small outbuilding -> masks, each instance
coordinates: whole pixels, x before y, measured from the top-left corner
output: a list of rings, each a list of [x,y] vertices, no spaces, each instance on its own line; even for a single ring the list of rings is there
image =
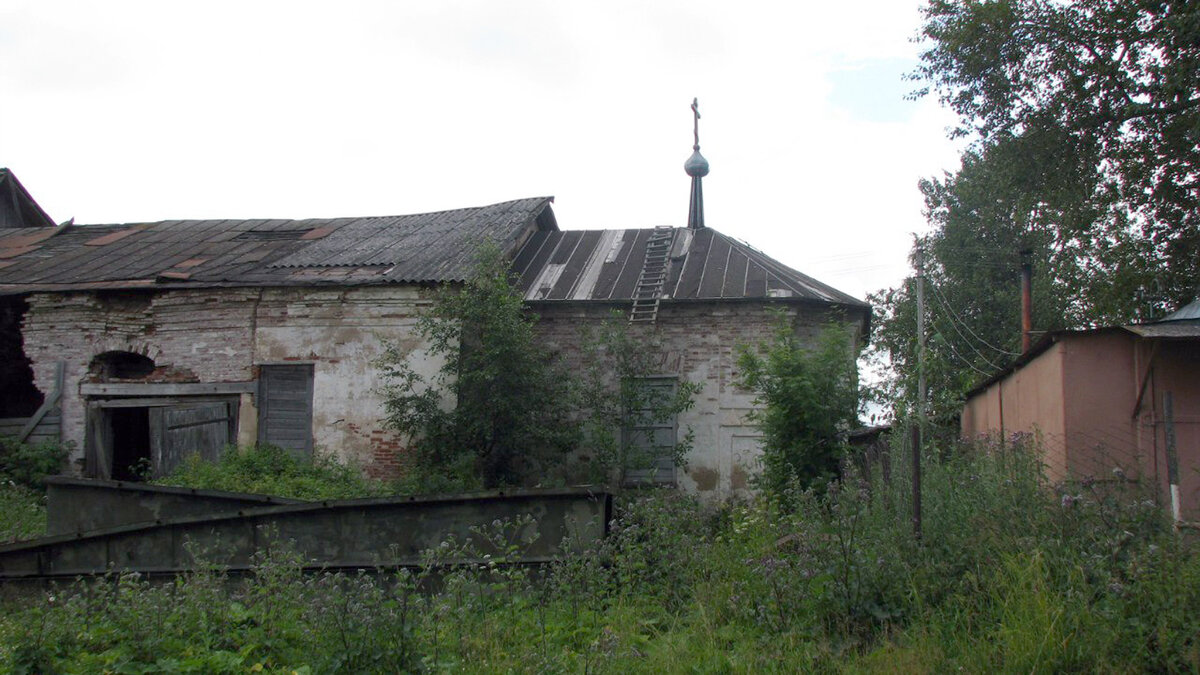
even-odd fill
[[[1193,519],[1200,515],[1200,299],[1159,321],[1145,324],[1050,332],[1021,357],[970,392],[962,413],[962,433],[969,438],[990,435],[1006,438],[1015,433],[1030,434],[1042,449],[1050,479],[1093,477],[1104,481],[1122,477],[1150,480],[1168,495],[1168,444],[1173,440],[1178,460],[1181,503],[1184,514]]]

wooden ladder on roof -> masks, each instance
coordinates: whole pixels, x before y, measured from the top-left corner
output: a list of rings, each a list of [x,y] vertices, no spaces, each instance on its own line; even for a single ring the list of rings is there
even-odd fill
[[[675,228],[668,226],[660,226],[654,228],[647,243],[643,267],[634,291],[630,322],[655,323],[663,288],[666,282],[671,247],[675,236]]]

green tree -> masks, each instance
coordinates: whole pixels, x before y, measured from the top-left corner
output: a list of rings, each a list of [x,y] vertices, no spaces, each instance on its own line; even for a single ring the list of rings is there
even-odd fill
[[[560,464],[579,441],[578,425],[572,423],[572,379],[559,361],[539,348],[533,333],[537,317],[528,311],[513,284],[508,262],[498,247],[488,244],[480,248],[476,266],[461,288],[442,289],[431,309],[418,320],[418,332],[428,344],[426,354],[445,363],[433,381],[426,381],[413,368],[400,344],[389,344],[379,365],[383,370],[386,425],[414,439],[414,478],[424,490],[463,489],[520,484],[542,473],[543,468]]]
[[[931,0],[925,9],[922,33],[928,46],[917,74],[960,116],[959,134],[977,134],[979,151],[1013,143],[1022,155],[1029,175],[1009,175],[1028,195],[1022,212],[1033,217],[1045,210],[1064,217],[1052,221],[1059,243],[1075,242],[1089,276],[1078,289],[1089,308],[1126,319],[1161,313],[1193,298],[1200,276],[1200,6],[1189,0]],[[1001,153],[988,160],[999,173],[1014,153]],[[1127,276],[1115,285],[1108,281],[1113,273]]]
[[[635,439],[621,428],[672,419],[692,406],[698,385],[683,380],[670,390],[642,386],[647,377],[660,374],[661,346],[655,335],[634,335],[623,315],[616,314],[594,331],[580,331],[581,359],[572,369],[535,338],[536,314],[529,311],[516,287],[507,259],[496,246],[483,246],[471,274],[461,288],[440,290],[430,311],[418,319],[417,332],[428,346],[421,355],[444,361],[437,375],[428,381],[414,369],[407,344],[389,343],[381,360],[386,425],[414,440],[410,482],[423,492],[577,480],[606,483],[621,476],[621,469],[649,468],[657,458],[635,452]],[[691,446],[690,432],[668,449],[677,465]]]
[[[660,336],[653,332],[635,334],[623,312],[615,311],[595,330],[582,330],[580,335],[583,357],[578,374],[579,386],[578,413],[584,437],[581,450],[588,458],[586,475],[589,481],[605,483],[620,479],[625,470],[646,470],[654,467],[658,457],[645,451],[655,444],[638,430],[658,423],[670,421],[693,407],[699,384],[684,380],[675,382],[673,387],[647,386],[649,378],[661,374],[662,345]],[[676,466],[683,465],[685,456],[692,446],[692,435],[689,429],[670,447],[664,448]]]
[[[1034,268],[1034,328],[1038,331],[1145,320],[1159,316],[1193,298],[1200,278],[1200,4],[1180,0],[930,0],[924,10],[922,63],[913,76],[927,85],[918,95],[933,92],[960,116],[956,135],[974,138],[958,172],[922,182],[932,232],[924,241],[929,334],[926,368],[933,411],[951,417],[968,388],[1013,359],[1019,348],[1019,251],[1028,248]],[[872,358],[890,362],[897,375],[883,386],[902,413],[915,398],[915,307],[910,284],[871,296],[880,313]]]
[[[819,485],[836,476],[840,461],[846,450],[845,433],[856,425],[858,408],[857,373],[851,342],[844,326],[833,324],[826,327],[811,346],[801,341],[788,318],[779,317],[771,342],[755,347],[739,346],[738,363],[742,385],[757,393],[756,403],[761,407],[750,415],[763,433],[763,470],[759,477],[759,487],[768,495],[784,501],[792,485],[804,488]]]

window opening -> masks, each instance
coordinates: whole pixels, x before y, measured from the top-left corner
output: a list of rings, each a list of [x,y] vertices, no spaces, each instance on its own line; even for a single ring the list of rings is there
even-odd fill
[[[675,453],[677,445],[677,421],[675,415],[662,413],[676,394],[677,378],[669,376],[639,378],[632,382],[625,426],[622,431],[622,446],[624,454],[624,483],[630,484],[674,485],[676,478]]]
[[[156,365],[153,360],[143,355],[131,352],[121,351],[111,351],[102,353],[93,358],[89,369],[92,374],[98,376],[104,380],[123,379],[139,379],[147,377],[154,372]]]

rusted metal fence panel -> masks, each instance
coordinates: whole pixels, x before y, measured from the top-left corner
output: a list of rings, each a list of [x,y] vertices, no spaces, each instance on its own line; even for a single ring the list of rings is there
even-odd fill
[[[518,563],[545,563],[565,554],[564,546],[587,548],[605,536],[612,509],[611,494],[579,488],[505,491],[424,497],[398,497],[258,506],[215,514],[170,516],[150,522],[116,525],[103,529],[53,535],[40,539],[0,547],[0,582],[9,581],[66,578],[117,571],[162,574],[182,573],[195,564],[193,552],[201,551],[207,562],[236,573],[252,569],[254,554],[267,547],[287,546],[299,554],[307,570],[385,568],[418,565],[423,551],[435,548],[450,538],[460,543],[474,541],[482,553],[490,546],[476,533],[498,522],[514,522],[528,515],[532,520],[515,536],[526,543]],[[180,493],[147,497],[148,492],[112,482],[91,491],[75,490],[78,506],[88,499],[93,504],[121,504],[138,496],[170,504],[184,512],[192,508]],[[197,494],[201,500],[211,500],[214,494]],[[223,509],[237,500],[231,500],[216,507]],[[155,512],[155,507],[146,507],[142,512]],[[110,497],[99,497],[107,488]]]
[[[152,485],[114,481],[82,479],[58,476],[47,478],[47,532],[51,535],[84,533],[126,525],[145,523],[159,523],[178,518],[213,516],[266,506],[305,503],[299,500],[255,494]]]

